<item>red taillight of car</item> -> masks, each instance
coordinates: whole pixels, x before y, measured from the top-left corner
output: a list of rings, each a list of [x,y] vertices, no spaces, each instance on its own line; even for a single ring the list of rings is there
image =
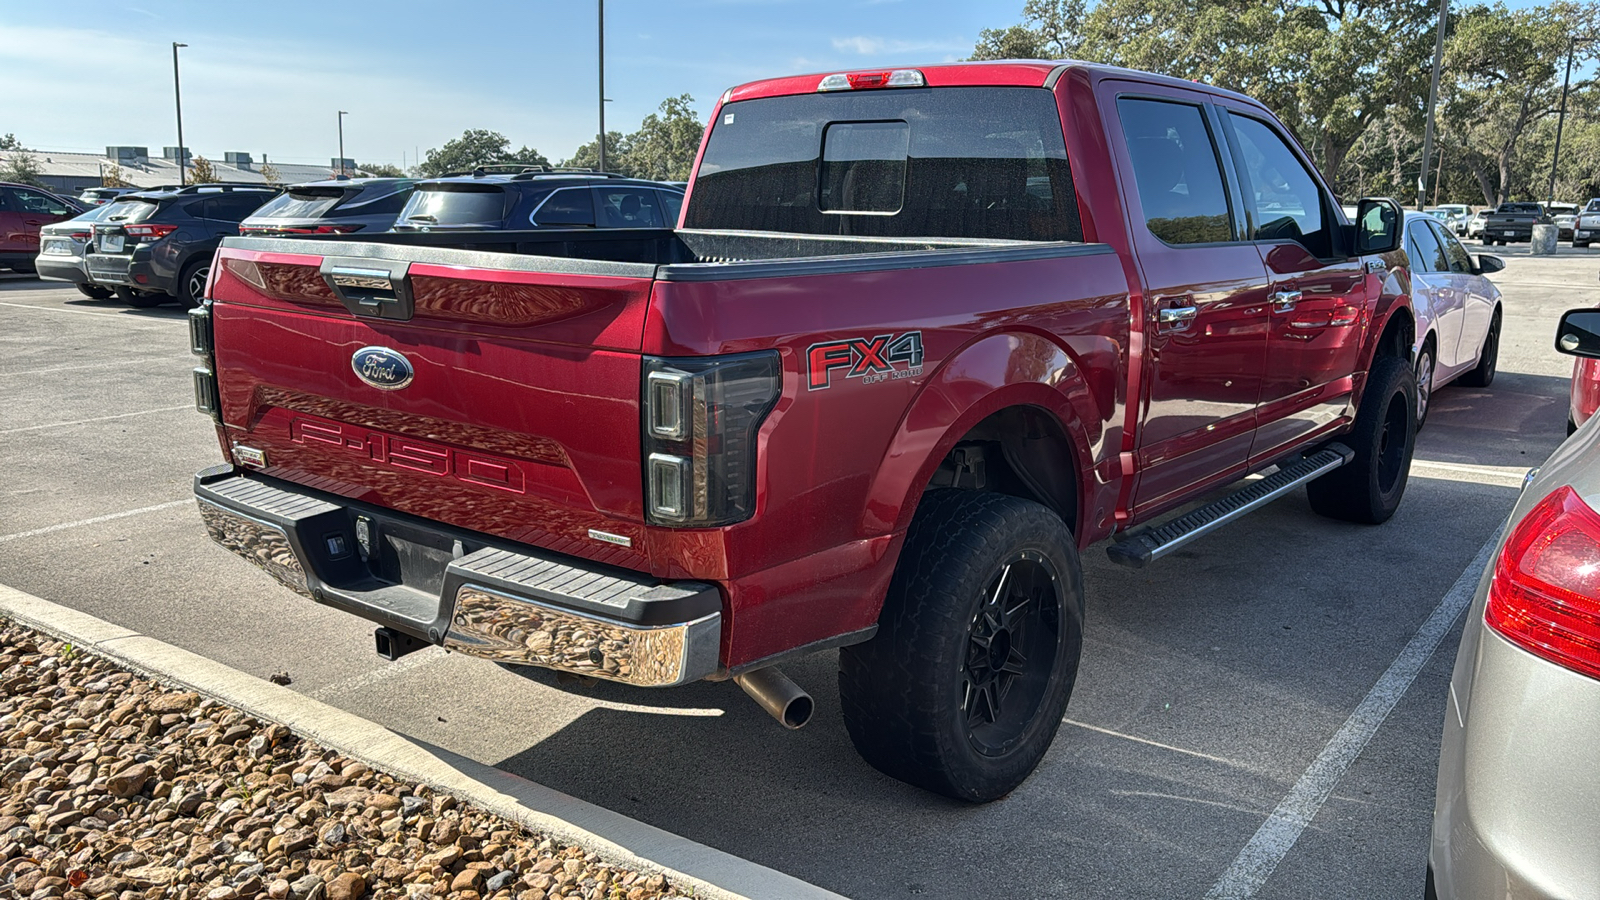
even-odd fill
[[[74,232],[69,234],[69,237],[73,240],[83,242],[88,241],[92,236],[92,232],[85,231],[83,232]]]
[[[177,226],[169,224],[139,224],[124,226],[124,233],[131,238],[136,238],[142,241],[148,241],[159,240],[176,230]]]
[[[1564,486],[1543,499],[1513,528],[1496,563],[1485,612],[1487,624],[1512,643],[1544,659],[1593,678],[1600,679],[1600,516],[1569,487]]]

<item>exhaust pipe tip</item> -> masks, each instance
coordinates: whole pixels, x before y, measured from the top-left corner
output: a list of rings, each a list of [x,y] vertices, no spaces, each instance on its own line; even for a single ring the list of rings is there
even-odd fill
[[[775,667],[768,667],[738,675],[733,679],[758,705],[788,730],[797,730],[805,726],[810,720],[814,711],[814,701],[811,696]]]

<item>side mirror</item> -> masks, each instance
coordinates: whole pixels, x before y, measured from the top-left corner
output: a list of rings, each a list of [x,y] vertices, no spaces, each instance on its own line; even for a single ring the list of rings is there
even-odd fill
[[[1482,275],[1502,271],[1505,267],[1505,262],[1501,257],[1489,254],[1479,254],[1474,257],[1474,274]]]
[[[1402,211],[1397,202],[1388,198],[1362,198],[1358,204],[1355,226],[1354,250],[1356,255],[1380,254],[1394,251],[1400,248]]]
[[[1591,359],[1600,359],[1600,309],[1592,308],[1583,308],[1568,311],[1561,316],[1556,335],[1555,347],[1560,353]]]

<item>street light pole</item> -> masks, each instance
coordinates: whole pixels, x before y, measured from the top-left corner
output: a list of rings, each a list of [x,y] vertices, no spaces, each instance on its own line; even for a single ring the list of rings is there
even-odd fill
[[[1554,202],[1554,187],[1564,124],[1564,120],[1570,83],[1570,76],[1576,44],[1581,41],[1585,42],[1594,40],[1594,38],[1581,38],[1574,36],[1569,38],[1569,47],[1558,120],[1558,125],[1549,179],[1547,204]]]
[[[598,8],[598,28],[599,42],[598,46],[599,126],[598,151],[598,172],[606,172],[606,152],[605,143],[606,133],[604,107],[605,98],[604,77],[604,5],[603,0],[597,0]]]
[[[339,155],[339,174],[342,176],[346,174],[345,157],[342,130],[342,122],[343,116],[348,115],[347,111],[339,110],[338,115]]]
[[[1419,176],[1416,207],[1419,211],[1424,208],[1427,191],[1427,185],[1434,134],[1435,107],[1437,98],[1449,4],[1449,0],[1441,0],[1438,18],[1429,96],[1427,107],[1424,140]]]
[[[178,49],[189,46],[183,43],[172,42],[174,73],[175,103],[177,118],[178,164],[181,186],[186,185],[185,166],[185,158],[181,108],[181,90],[179,76],[179,61]]]

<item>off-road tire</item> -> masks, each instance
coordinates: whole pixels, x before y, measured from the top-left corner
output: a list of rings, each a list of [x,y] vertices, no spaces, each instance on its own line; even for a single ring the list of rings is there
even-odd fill
[[[997,493],[939,490],[927,493],[910,527],[873,639],[841,649],[839,679],[844,722],[858,752],[875,768],[901,781],[964,801],[985,802],[1003,797],[1023,782],[1039,764],[1059,728],[1076,677],[1082,644],[1083,602],[1082,571],[1073,536],[1060,518],[1040,504]],[[1014,645],[1009,626],[990,628],[992,612],[1003,607],[1039,613],[1016,628]],[[1012,659],[1003,648],[1026,648],[1027,660],[1015,666],[1025,672],[1002,684],[996,654]],[[992,596],[1033,596],[1027,602],[991,604]]]
[[[96,300],[107,300],[114,296],[114,290],[99,285],[80,283],[75,285],[78,291],[85,297]]]
[[[1458,380],[1460,384],[1471,387],[1486,388],[1492,385],[1497,370],[1498,350],[1502,320],[1500,309],[1495,309],[1489,329],[1485,336],[1476,367],[1462,374]]]
[[[203,257],[187,264],[182,271],[178,280],[176,298],[181,308],[190,309],[198,307],[202,302],[205,283],[212,261],[210,257]]]
[[[1307,484],[1309,502],[1316,513],[1330,518],[1366,524],[1380,524],[1391,517],[1400,504],[1407,482],[1415,438],[1416,382],[1411,364],[1397,357],[1387,356],[1374,359],[1353,430],[1343,441],[1356,452],[1353,461]]]
[[[149,292],[143,292],[130,288],[120,287],[116,289],[116,297],[121,301],[135,308],[156,308],[172,299],[163,293]]]

